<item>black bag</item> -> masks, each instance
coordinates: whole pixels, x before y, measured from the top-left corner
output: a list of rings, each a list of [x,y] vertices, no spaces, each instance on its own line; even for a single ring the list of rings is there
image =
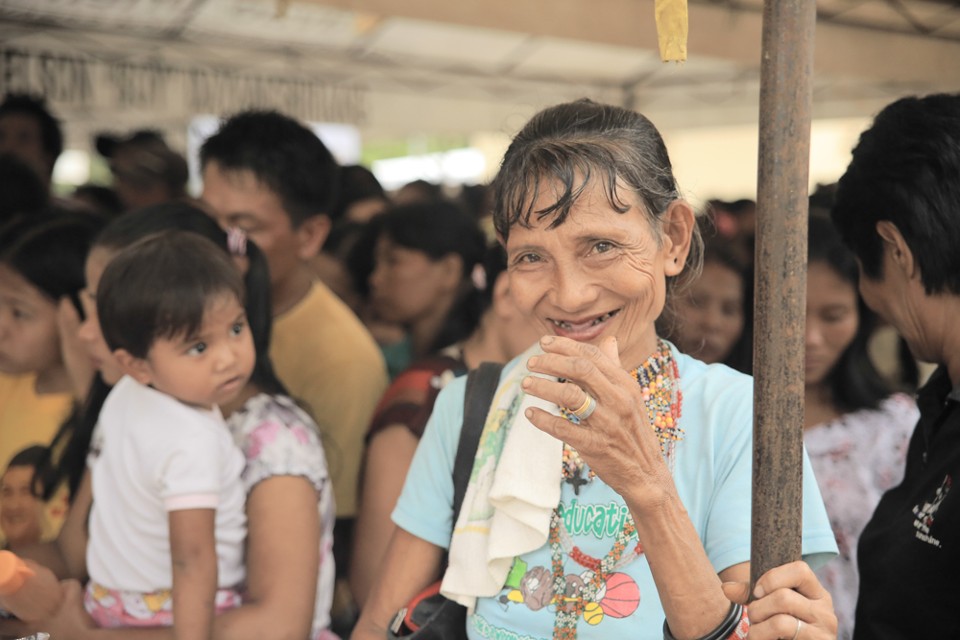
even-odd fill
[[[503,365],[486,362],[468,373],[464,403],[464,417],[453,470],[454,491],[453,502],[453,522],[456,522],[467,488],[476,452],[487,414],[498,384]],[[440,581],[437,581],[413,598],[410,603],[395,615],[387,635],[389,639],[406,640],[466,640],[466,608],[440,594]]]

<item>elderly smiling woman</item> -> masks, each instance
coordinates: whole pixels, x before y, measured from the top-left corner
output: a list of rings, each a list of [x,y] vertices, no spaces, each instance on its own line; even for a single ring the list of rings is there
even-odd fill
[[[545,333],[539,343],[507,365],[489,411],[460,514],[452,514],[452,467],[463,417],[464,383],[457,380],[441,392],[393,516],[397,526],[380,578],[353,638],[382,638],[394,612],[440,574],[445,547],[450,552],[442,593],[469,606],[465,635],[470,638],[742,638],[749,624],[742,609],[725,598],[720,581],[745,581],[749,573],[752,405],[752,379],[721,365],[708,366],[682,354],[657,336],[654,324],[672,287],[698,268],[700,243],[691,206],[680,199],[667,153],[656,127],[638,113],[583,100],[543,110],[515,137],[495,182],[495,225],[507,252],[512,291],[518,304]],[[804,555],[822,560],[835,552],[835,543],[809,465],[804,480]]]

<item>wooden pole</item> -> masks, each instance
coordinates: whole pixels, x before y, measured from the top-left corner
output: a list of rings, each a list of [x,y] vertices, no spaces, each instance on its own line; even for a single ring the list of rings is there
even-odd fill
[[[756,288],[754,358],[754,424],[751,586],[770,568],[801,558],[802,450],[809,149],[812,100],[813,35],[816,18],[815,0],[765,0],[763,21],[760,108],[758,193],[756,241]]]

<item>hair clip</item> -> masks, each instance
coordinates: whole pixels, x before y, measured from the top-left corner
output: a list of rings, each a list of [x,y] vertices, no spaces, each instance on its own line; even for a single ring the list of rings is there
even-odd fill
[[[482,264],[478,263],[474,265],[474,266],[471,272],[471,280],[476,289],[480,291],[486,290],[488,284],[486,272]]]
[[[243,230],[237,227],[230,227],[227,231],[227,246],[230,253],[236,256],[245,256],[247,247],[247,235]]]

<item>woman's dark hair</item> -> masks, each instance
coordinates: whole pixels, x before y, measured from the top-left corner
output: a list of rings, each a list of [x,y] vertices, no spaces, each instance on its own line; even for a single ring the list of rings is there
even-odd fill
[[[892,391],[868,356],[868,343],[876,325],[876,316],[866,305],[861,296],[857,295],[859,322],[855,336],[824,380],[823,385],[830,391],[833,404],[845,413],[867,408],[876,408]],[[851,285],[856,294],[858,285],[858,267],[854,254],[844,246],[841,237],[824,212],[813,211],[809,217],[808,264],[821,263],[831,268],[834,273]]]
[[[145,238],[120,251],[106,266],[97,290],[97,311],[103,336],[111,350],[123,349],[136,358],[145,359],[157,340],[181,337],[186,339],[199,331],[212,300],[224,296],[233,296],[241,305],[245,297],[242,277],[233,262],[208,239],[189,231],[169,230]]]
[[[94,238],[104,224],[104,219],[94,214],[51,212],[42,217],[8,225],[5,237],[10,240],[1,242],[0,260],[55,303],[65,296],[71,300],[80,314],[79,293],[84,287],[84,267],[85,259]]]
[[[659,234],[659,219],[680,195],[666,148],[656,127],[643,115],[626,109],[583,99],[545,109],[534,116],[515,137],[507,150],[492,186],[494,193],[494,227],[505,241],[513,225],[531,226],[536,219],[553,218],[548,229],[561,225],[592,180],[602,184],[608,202],[614,210],[624,214],[638,201],[655,234]],[[700,233],[695,229],[686,267],[680,276],[668,279],[668,287],[693,279],[699,271],[701,256]],[[545,180],[558,185],[555,202],[541,209],[534,209]]]
[[[387,198],[385,191],[373,173],[363,165],[347,165],[340,168],[340,187],[336,203],[331,212],[330,217],[336,221],[342,220],[350,206],[354,203],[369,199],[381,199],[386,202]]]
[[[485,307],[481,290],[471,280],[474,268],[482,261],[486,247],[486,239],[477,222],[456,205],[447,201],[428,201],[395,207],[378,217],[380,237],[387,237],[396,245],[423,253],[430,259],[436,261],[452,254],[460,257],[462,263],[461,284],[459,293],[430,349],[435,351],[462,340],[471,334],[476,327]]]
[[[224,251],[229,251],[227,235],[212,218],[199,209],[185,202],[175,201],[151,206],[125,214],[111,221],[96,238],[92,247],[118,251],[150,235],[172,229],[177,229],[197,233],[212,241]],[[254,342],[256,361],[250,381],[264,392],[273,395],[290,395],[276,375],[268,353],[272,323],[269,273],[264,255],[254,243],[247,239],[245,250],[248,266],[244,279],[246,312]],[[56,452],[63,448],[52,481],[45,484],[44,495],[46,500],[51,497],[61,481],[67,480],[71,498],[75,495],[83,476],[90,439],[103,403],[110,389],[98,373],[84,403],[60,428],[50,449]]]
[[[353,282],[355,290],[364,299],[368,299],[370,292],[369,279],[375,268],[375,254],[377,242],[383,225],[383,215],[377,215],[354,229],[355,236],[352,240],[349,248],[343,258],[345,266]]]

